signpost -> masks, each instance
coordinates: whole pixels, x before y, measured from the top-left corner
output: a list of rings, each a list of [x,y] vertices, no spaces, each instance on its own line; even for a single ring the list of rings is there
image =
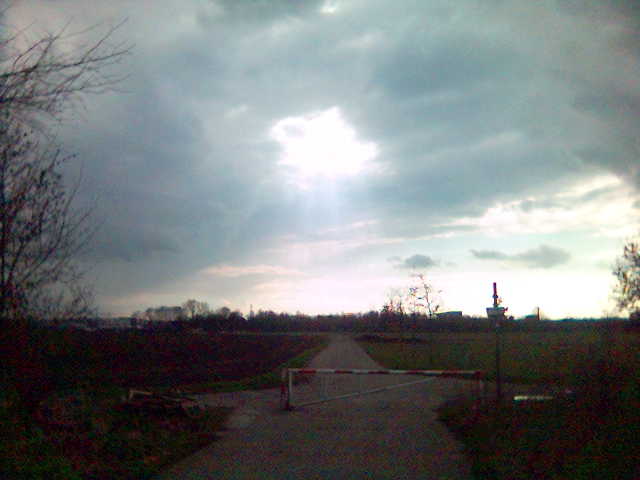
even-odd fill
[[[503,321],[507,308],[499,306],[500,302],[497,292],[497,285],[495,281],[493,284],[493,307],[486,308],[487,314],[490,320],[493,320],[495,329],[496,339],[496,351],[495,355],[496,367],[496,397],[499,402],[502,395],[501,363],[500,359],[501,351],[500,333],[501,321]]]

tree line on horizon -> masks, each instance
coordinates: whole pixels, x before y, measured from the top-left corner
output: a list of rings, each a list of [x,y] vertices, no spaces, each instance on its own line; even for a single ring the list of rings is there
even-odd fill
[[[398,333],[407,336],[427,332],[492,332],[495,328],[493,321],[486,317],[468,316],[430,316],[426,314],[402,314],[384,309],[358,313],[323,314],[315,315],[260,310],[246,317],[239,311],[224,307],[189,317],[180,306],[151,308],[144,311],[150,311],[154,313],[150,318],[143,312],[136,312],[137,316],[123,317],[123,326],[145,330],[198,331],[211,333],[254,332],[382,332]],[[500,326],[503,331],[553,331],[580,329],[622,324],[633,327],[639,322],[629,322],[623,318],[599,318],[548,320],[515,319],[508,317]],[[92,319],[87,319],[83,324],[95,328],[100,328],[100,323]],[[171,314],[173,318],[167,319],[165,314]]]

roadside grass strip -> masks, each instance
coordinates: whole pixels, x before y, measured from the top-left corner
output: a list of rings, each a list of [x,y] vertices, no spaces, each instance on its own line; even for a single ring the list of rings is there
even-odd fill
[[[288,360],[269,372],[238,380],[226,381],[218,381],[189,385],[184,388],[192,392],[229,392],[247,390],[255,390],[279,387],[281,384],[281,374],[282,370],[290,368],[301,368],[306,366],[312,358],[325,348],[329,341],[327,336],[319,336],[317,345],[304,351],[298,355]]]
[[[438,409],[439,417],[464,444],[466,452],[472,460],[474,478],[495,480],[584,479],[609,479],[636,480],[640,477],[640,339],[637,332],[578,331],[574,332],[508,332],[503,335],[502,367],[507,393],[500,402],[494,399],[483,403],[481,408],[475,408],[473,399],[463,397],[451,399]],[[375,360],[388,368],[431,368],[454,369],[476,368],[486,371],[489,380],[495,377],[494,345],[491,333],[421,334],[418,341],[404,343],[400,340],[389,341],[389,335],[379,340],[370,335],[362,345]],[[512,395],[515,391],[535,394]]]
[[[640,422],[640,417],[636,407],[618,403],[602,409],[588,401],[556,399],[551,401],[520,404],[514,402],[494,403],[487,405],[479,411],[472,411],[469,400],[459,400],[446,403],[438,409],[439,418],[465,444],[465,453],[471,458],[473,475],[476,479],[497,480],[517,479],[522,480],[556,479],[579,480],[583,479],[624,480],[635,480],[640,478],[640,466],[638,462],[638,448],[640,436],[637,426]]]

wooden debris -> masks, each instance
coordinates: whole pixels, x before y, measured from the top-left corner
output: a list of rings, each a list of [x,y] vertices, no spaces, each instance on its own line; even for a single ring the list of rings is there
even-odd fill
[[[126,400],[122,405],[123,408],[148,413],[153,413],[174,414],[179,413],[184,414],[190,417],[197,417],[202,413],[203,409],[199,402],[193,398],[183,394],[180,391],[161,394],[148,390],[134,389],[130,389]]]

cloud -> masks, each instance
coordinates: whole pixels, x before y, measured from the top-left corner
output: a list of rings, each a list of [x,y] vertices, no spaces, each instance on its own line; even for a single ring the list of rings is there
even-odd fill
[[[568,262],[572,256],[567,251],[545,245],[516,254],[510,255],[499,251],[491,250],[470,250],[472,255],[477,259],[486,260],[497,260],[517,264],[523,264],[528,267],[548,269]]]
[[[509,256],[501,252],[492,250],[480,250],[480,251],[472,249],[471,252],[473,256],[479,259],[488,260],[504,260],[509,258]]]
[[[403,261],[396,266],[396,268],[409,269],[419,269],[430,268],[438,265],[438,262],[434,260],[430,257],[425,255],[418,254],[414,254]]]
[[[621,180],[610,175],[606,175],[572,183],[558,189],[552,194],[528,197],[507,202],[497,202],[480,215],[459,217],[450,226],[464,226],[494,237],[510,234],[554,234],[574,232],[590,232],[594,235],[623,238],[631,234],[635,228],[637,215],[633,206],[636,195],[632,188],[625,184]]]
[[[121,66],[128,80],[120,86],[121,93],[87,97],[83,121],[61,129],[61,140],[82,161],[87,197],[97,197],[99,218],[104,220],[92,252],[99,291],[113,299],[126,292],[149,291],[197,274],[209,265],[230,299],[232,286],[245,293],[251,275],[284,275],[286,269],[315,273],[332,268],[337,277],[348,262],[375,263],[399,252],[430,251],[433,257],[422,255],[393,259],[399,268],[432,268],[443,251],[456,247],[463,252],[484,234],[502,239],[497,250],[473,250],[475,258],[545,268],[568,261],[564,250],[542,247],[512,255],[503,253],[524,236],[546,234],[567,249],[560,236],[570,233],[578,253],[591,235],[621,235],[635,225],[640,178],[637,132],[640,127],[640,50],[637,40],[640,16],[617,1],[549,2],[410,2],[402,10],[387,0],[335,2],[157,0],[152,11],[146,2],[96,2],[80,11],[73,0],[19,2],[4,13],[3,23],[19,28],[35,24],[41,31],[58,31],[73,17],[72,30],[128,17],[115,40],[135,43],[131,58]],[[277,125],[288,127],[286,141],[295,140],[290,119],[303,119],[336,108],[343,134],[375,149],[375,164],[383,174],[325,175],[319,162],[304,179],[313,187],[303,192],[291,187],[290,176],[303,154],[282,163],[283,145],[269,135]],[[315,150],[324,156],[331,145],[320,136]],[[589,189],[562,197],[577,184]],[[620,179],[610,183],[589,184],[598,178]]]
[[[170,237],[159,232],[151,233],[144,235],[138,229],[133,232],[128,232],[117,229],[113,226],[103,232],[99,232],[98,237],[93,243],[91,249],[83,255],[86,260],[116,261],[121,260],[127,262],[136,262],[148,259],[153,255],[157,255],[177,254],[180,250],[179,246],[175,240]]]
[[[530,266],[540,268],[549,268],[566,263],[570,260],[571,256],[568,252],[562,249],[550,247],[551,246],[541,245],[540,247],[523,252],[516,255],[512,258],[516,261],[522,262]]]
[[[285,276],[296,275],[303,275],[303,273],[297,270],[275,265],[250,265],[244,266],[218,265],[202,270],[207,275],[222,277],[237,277],[253,275]]]

